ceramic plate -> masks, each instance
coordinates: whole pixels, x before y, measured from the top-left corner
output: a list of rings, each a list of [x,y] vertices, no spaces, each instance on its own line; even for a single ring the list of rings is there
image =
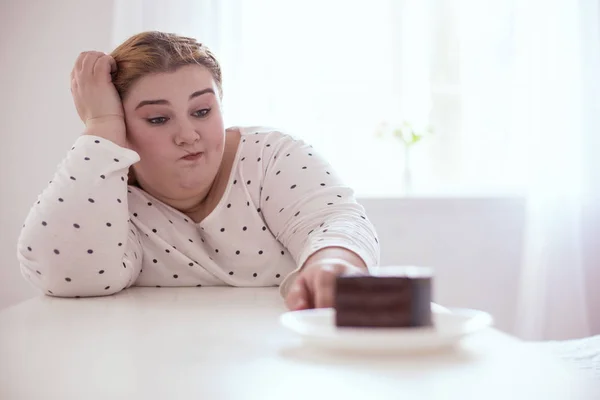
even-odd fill
[[[334,308],[315,309],[287,312],[280,317],[280,321],[283,326],[301,336],[307,345],[333,349],[387,352],[394,351],[409,352],[433,350],[452,346],[457,344],[466,336],[479,331],[492,325],[493,319],[488,313],[471,309],[448,309],[432,303],[433,327],[423,328],[339,328],[335,326],[335,312]]]

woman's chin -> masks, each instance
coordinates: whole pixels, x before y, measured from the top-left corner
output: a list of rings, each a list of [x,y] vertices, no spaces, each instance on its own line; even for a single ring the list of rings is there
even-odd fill
[[[177,180],[177,186],[178,191],[188,193],[201,192],[205,191],[208,185],[205,180],[199,179],[197,175],[193,177],[182,177]]]

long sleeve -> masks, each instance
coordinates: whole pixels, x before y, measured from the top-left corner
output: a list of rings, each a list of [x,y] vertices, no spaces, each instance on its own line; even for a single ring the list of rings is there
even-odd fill
[[[140,273],[143,255],[138,231],[129,219],[127,179],[128,168],[140,159],[136,152],[121,147],[108,140],[94,136],[84,135],[78,138],[74,146],[59,166],[52,180],[30,210],[18,240],[17,253],[22,274],[29,282],[47,294],[66,297],[110,295],[132,285]]]
[[[263,186],[260,196],[260,202],[264,217],[271,230],[295,259],[297,267],[281,284],[281,294],[286,293],[289,285],[307,258],[315,252],[326,247],[340,247],[348,249],[360,256],[368,267],[378,266],[380,258],[380,247],[374,227],[365,214],[365,210],[355,199],[353,190],[345,185],[329,163],[310,146],[302,141],[274,131],[269,137],[264,153],[264,173]]]

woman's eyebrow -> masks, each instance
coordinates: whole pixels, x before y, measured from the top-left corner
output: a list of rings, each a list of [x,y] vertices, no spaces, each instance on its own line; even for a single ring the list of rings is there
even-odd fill
[[[213,89],[211,88],[206,88],[198,91],[196,91],[190,95],[189,100],[207,93],[211,93],[214,95],[215,93]]]
[[[135,110],[137,110],[142,107],[148,105],[154,105],[158,104],[163,105],[170,105],[170,101],[163,99],[157,99],[153,100],[144,100],[139,103],[136,107]],[[196,97],[200,96],[204,94],[209,93],[215,94],[214,90],[211,88],[207,88],[205,89],[199,90],[192,93],[189,97],[190,100]]]

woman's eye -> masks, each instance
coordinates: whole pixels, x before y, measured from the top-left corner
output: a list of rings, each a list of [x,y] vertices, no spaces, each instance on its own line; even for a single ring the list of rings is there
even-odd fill
[[[165,117],[158,117],[154,118],[150,118],[146,120],[152,125],[160,125],[165,123],[168,119]]]
[[[202,110],[195,111],[192,115],[196,117],[203,117],[207,115],[210,111],[210,109],[200,109]]]

